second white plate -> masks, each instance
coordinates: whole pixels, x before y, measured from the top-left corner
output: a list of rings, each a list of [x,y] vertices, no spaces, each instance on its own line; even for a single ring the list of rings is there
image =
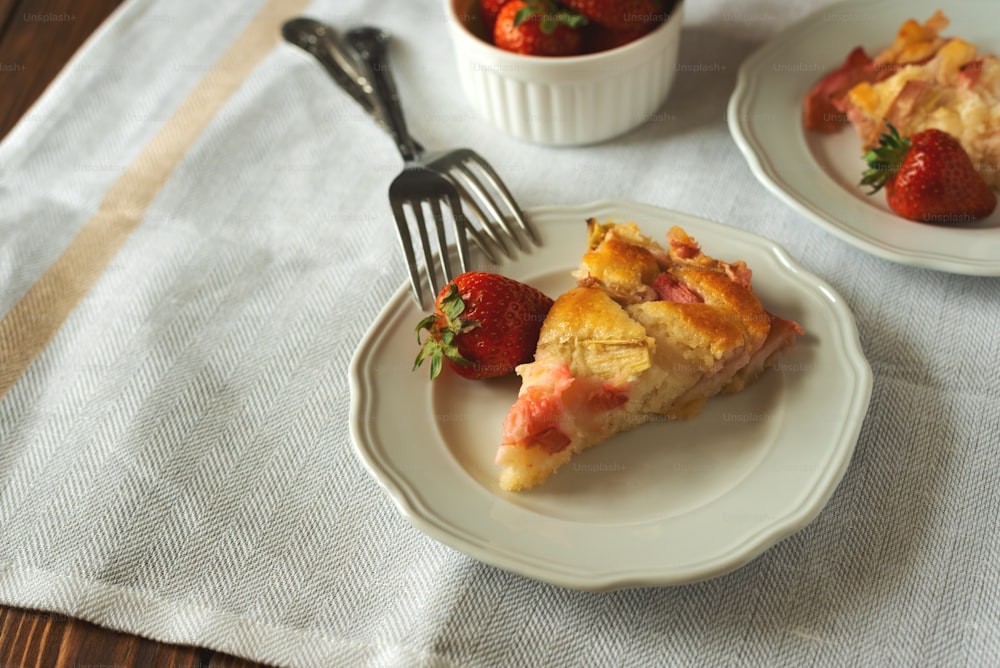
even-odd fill
[[[909,18],[925,21],[941,5],[935,0],[890,0],[873,4],[867,0],[852,0],[832,5],[808,17],[763,46],[743,63],[728,109],[729,129],[757,178],[777,196],[813,222],[842,239],[870,253],[895,262],[954,273],[991,276],[1000,275],[1000,209],[989,218],[960,228],[915,223],[895,216],[886,206],[884,195],[867,196],[858,185],[863,167],[860,143],[851,127],[834,134],[806,133],[801,124],[802,97],[823,74],[840,65],[853,47],[861,45],[872,55],[890,44],[902,22]],[[958,0],[948,3],[944,11],[952,22],[944,34],[957,35],[993,53],[1000,53],[1000,37],[995,28],[996,0]]]
[[[570,272],[577,267],[586,245],[585,219],[636,221],[645,233],[662,241],[671,225],[680,225],[700,242],[707,253],[725,260],[745,260],[753,271],[754,287],[769,310],[800,322],[807,332],[792,353],[745,392],[712,399],[700,416],[687,422],[653,423],[620,435],[574,459],[545,484],[528,492],[506,493],[499,488],[493,459],[502,434],[502,423],[519,390],[518,378],[470,382],[448,372],[430,383],[425,369],[411,371],[417,349],[414,327],[422,315],[402,285],[361,342],[351,366],[351,433],[359,456],[414,525],[445,544],[495,566],[566,587],[599,590],[625,586],[677,584],[712,577],[735,569],[810,521],[826,503],[849,463],[869,401],[872,374],[860,348],[854,319],[846,304],[826,283],[802,269],[772,242],[732,227],[649,206],[624,202],[601,202],[575,207],[547,207],[528,211],[545,245],[496,270],[555,296],[574,285]]]

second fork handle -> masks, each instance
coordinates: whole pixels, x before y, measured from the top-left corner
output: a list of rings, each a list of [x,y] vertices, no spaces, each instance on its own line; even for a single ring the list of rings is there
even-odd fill
[[[376,103],[382,106],[383,117],[389,125],[389,130],[404,161],[411,162],[418,157],[417,144],[410,135],[405,122],[397,89],[388,65],[388,35],[380,29],[371,27],[360,27],[346,31],[345,37],[367,69],[367,74],[374,88]]]

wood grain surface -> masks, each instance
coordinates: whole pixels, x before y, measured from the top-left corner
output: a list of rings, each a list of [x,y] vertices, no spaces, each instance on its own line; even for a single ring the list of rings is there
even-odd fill
[[[248,668],[261,665],[205,649],[166,644],[102,628],[90,623],[62,615],[0,606],[0,665],[4,668],[97,668],[165,667],[176,668]],[[122,0],[0,0],[0,138],[5,137],[76,51]]]

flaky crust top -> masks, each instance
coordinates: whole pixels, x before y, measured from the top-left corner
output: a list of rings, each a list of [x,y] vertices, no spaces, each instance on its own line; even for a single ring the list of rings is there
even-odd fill
[[[743,344],[751,351],[762,345],[770,329],[771,318],[750,286],[751,273],[743,261],[724,262],[704,254],[695,240],[679,227],[674,227],[668,232],[666,248],[640,232],[636,223],[600,223],[593,218],[587,221],[588,249],[575,276],[580,285],[601,287],[618,303],[625,305],[657,301],[675,301],[657,290],[658,279],[667,281],[681,291],[693,303],[679,303],[671,309],[673,313],[691,311],[685,319],[708,340],[717,340],[727,347],[733,344],[734,322],[738,324],[744,338]]]
[[[535,355],[535,362],[568,364],[574,376],[599,375],[609,380],[625,381],[626,377],[640,373],[648,368],[653,344],[644,327],[629,316],[625,310],[598,287],[576,287],[556,298],[543,325]]]

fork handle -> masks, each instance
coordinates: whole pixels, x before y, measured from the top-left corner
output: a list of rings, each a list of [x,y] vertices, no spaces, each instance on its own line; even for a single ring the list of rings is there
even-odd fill
[[[378,28],[363,26],[348,30],[343,36],[354,49],[360,60],[367,70],[367,78],[372,83],[374,98],[382,109],[382,116],[389,125],[389,132],[393,138],[400,154],[406,162],[414,161],[418,156],[417,144],[410,135],[406,125],[397,89],[388,65],[388,51],[389,35]]]
[[[383,106],[376,99],[373,85],[366,74],[362,73],[362,69],[368,69],[359,63],[355,49],[332,26],[307,17],[300,17],[287,21],[282,27],[282,34],[286,41],[311,55],[321,64],[336,83],[357,102],[368,115],[388,134],[392,136],[388,121],[384,117]],[[411,138],[416,154],[421,155],[425,150],[417,140]]]
[[[372,98],[372,85],[359,69],[353,58],[353,53],[348,46],[332,27],[307,17],[299,17],[285,22],[282,26],[282,34],[285,40],[310,54],[320,62],[337,84],[355,100],[367,112],[381,121],[377,116],[379,110]]]

